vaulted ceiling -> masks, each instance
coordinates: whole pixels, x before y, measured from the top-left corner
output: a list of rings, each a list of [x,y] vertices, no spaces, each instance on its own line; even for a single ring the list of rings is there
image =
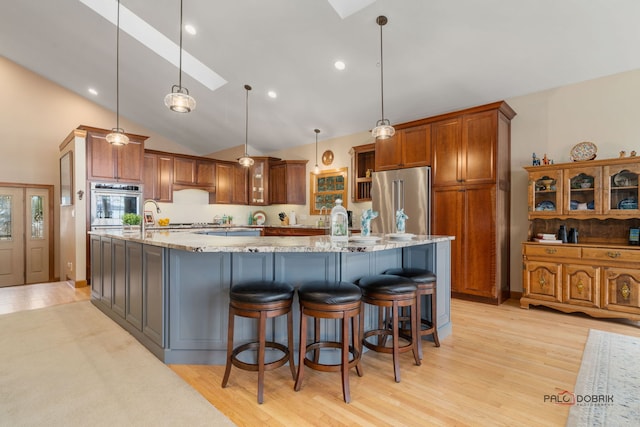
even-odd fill
[[[321,140],[371,129],[381,116],[380,87],[380,30],[375,17],[386,14],[389,22],[383,27],[385,115],[393,124],[639,68],[640,64],[640,2],[636,0],[230,0],[183,0],[184,22],[196,27],[197,35],[183,33],[183,84],[197,101],[197,108],[189,114],[172,113],[163,104],[164,97],[178,82],[180,0],[121,0],[121,25],[125,16],[130,29],[120,32],[120,114],[202,155],[245,143],[245,83],[254,87],[249,96],[249,147],[259,154],[316,141],[313,128],[321,129]],[[0,54],[17,63],[115,112],[116,98],[116,26],[93,9],[102,7],[115,18],[116,0],[17,0],[3,3],[0,18]],[[198,61],[220,77],[221,86],[213,90],[192,77],[193,64]],[[171,56],[168,61],[133,37],[155,35]],[[336,60],[343,60],[347,67],[341,72],[333,67]],[[269,89],[277,93],[275,100],[266,96]],[[97,89],[98,95],[89,94],[90,87]]]

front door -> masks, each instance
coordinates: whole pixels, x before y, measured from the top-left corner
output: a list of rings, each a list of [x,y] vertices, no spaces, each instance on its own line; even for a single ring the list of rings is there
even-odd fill
[[[50,202],[52,189],[48,187],[17,186],[0,187],[0,287],[52,281],[51,260],[51,209]]]

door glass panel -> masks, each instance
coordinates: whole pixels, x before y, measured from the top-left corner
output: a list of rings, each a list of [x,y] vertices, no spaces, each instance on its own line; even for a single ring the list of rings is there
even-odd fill
[[[43,202],[43,196],[31,196],[31,239],[44,239],[44,225]]]
[[[633,209],[638,209],[638,174],[628,170],[623,170],[609,177],[611,193],[609,210],[614,210],[618,209],[622,210]]]
[[[5,240],[12,240],[12,211],[11,207],[12,201],[12,196],[6,195],[0,195],[0,239]]]
[[[554,177],[550,177],[546,175],[536,180],[534,191],[534,203],[536,211],[555,211],[559,208],[556,206],[557,194],[557,181]]]
[[[595,190],[594,185],[595,177],[582,173],[570,178],[570,210],[595,210],[595,201],[594,203],[595,196],[594,192]]]

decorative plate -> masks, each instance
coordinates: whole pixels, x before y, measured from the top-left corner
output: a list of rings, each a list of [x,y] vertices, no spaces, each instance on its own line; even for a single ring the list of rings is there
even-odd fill
[[[266,221],[266,214],[262,211],[256,211],[253,216],[253,218],[256,224],[259,225],[263,225]]]
[[[638,204],[636,199],[632,197],[625,199],[621,200],[618,204],[618,209],[638,209]]]
[[[615,175],[614,175],[613,179],[615,187],[619,187],[638,186],[638,176],[635,174],[627,170],[623,170]]]
[[[536,206],[536,211],[555,211],[556,209],[555,204],[551,201],[543,201]]]
[[[323,153],[322,158],[322,160],[323,164],[327,166],[332,164],[334,159],[334,154],[331,150],[327,150]]]
[[[409,233],[391,233],[386,235],[386,237],[392,240],[410,240],[416,235]]]
[[[583,161],[592,160],[596,158],[597,152],[597,146],[592,142],[585,141],[577,144],[572,148],[570,152],[570,156],[573,161]]]

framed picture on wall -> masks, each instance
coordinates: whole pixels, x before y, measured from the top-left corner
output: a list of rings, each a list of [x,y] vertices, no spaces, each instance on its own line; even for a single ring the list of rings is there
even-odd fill
[[[64,206],[73,205],[73,165],[72,152],[69,151],[60,158],[60,205]]]

